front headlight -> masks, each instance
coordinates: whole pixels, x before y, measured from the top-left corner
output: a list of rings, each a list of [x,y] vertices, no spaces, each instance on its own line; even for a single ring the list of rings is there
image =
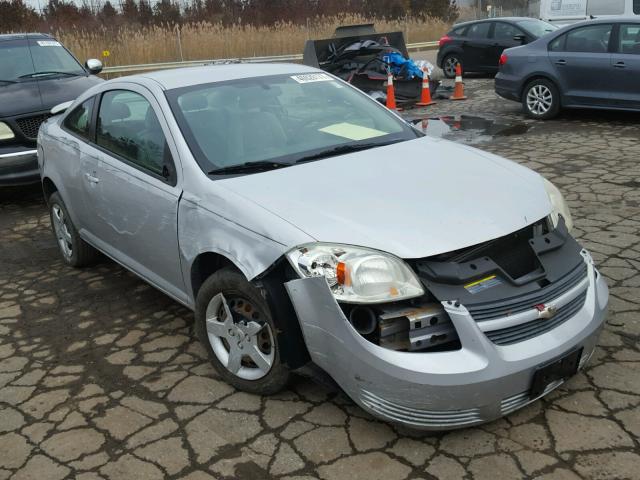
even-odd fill
[[[389,302],[421,296],[424,291],[417,277],[404,261],[390,254],[370,249],[344,245],[316,243],[298,247],[287,253],[288,260],[301,277],[306,278],[324,276],[336,300],[356,304]]]
[[[9,126],[5,123],[4,122],[0,122],[0,141],[5,140],[13,139],[15,136],[13,132]]]
[[[551,218],[554,228],[557,227],[560,215],[564,220],[569,233],[573,228],[573,222],[568,205],[559,189],[549,181],[543,178],[546,191],[549,197],[550,202],[552,206]]]

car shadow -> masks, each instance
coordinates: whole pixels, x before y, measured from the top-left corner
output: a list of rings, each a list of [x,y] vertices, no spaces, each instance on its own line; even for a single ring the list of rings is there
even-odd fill
[[[14,204],[23,206],[37,204],[39,203],[44,205],[44,198],[41,184],[37,183],[28,185],[0,187],[0,206],[6,204]]]

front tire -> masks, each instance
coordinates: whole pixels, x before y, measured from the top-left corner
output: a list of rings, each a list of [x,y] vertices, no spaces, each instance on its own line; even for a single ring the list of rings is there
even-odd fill
[[[522,103],[524,111],[529,117],[538,120],[547,120],[556,117],[560,110],[560,101],[558,89],[551,81],[544,79],[536,79],[531,82],[525,87],[522,98]]]
[[[90,265],[96,261],[98,256],[98,252],[80,237],[64,203],[58,192],[55,192],[49,197],[48,204],[53,234],[59,249],[61,255],[65,263],[73,267],[78,268]]]
[[[225,268],[213,274],[204,283],[197,294],[195,314],[195,331],[200,341],[207,351],[212,364],[225,381],[240,390],[256,394],[267,395],[280,391],[287,385],[290,374],[289,370],[281,361],[276,328],[267,304],[260,291],[235,269]]]

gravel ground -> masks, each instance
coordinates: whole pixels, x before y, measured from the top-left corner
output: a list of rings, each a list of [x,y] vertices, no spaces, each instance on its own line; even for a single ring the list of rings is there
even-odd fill
[[[518,105],[496,98],[490,79],[467,80],[468,102],[441,101],[429,110],[407,112],[409,118],[448,116],[449,137],[515,160],[544,174],[564,191],[573,211],[577,236],[591,250],[611,288],[610,314],[600,344],[588,368],[544,399],[500,420],[477,428],[433,434],[410,431],[372,419],[340,393],[297,378],[289,390],[269,398],[239,393],[217,379],[191,329],[192,314],[110,261],[83,271],[63,266],[50,233],[48,216],[38,188],[0,191],[0,479],[77,479],[235,478],[342,479],[359,480],[532,478],[640,478],[640,350],[637,343],[640,335],[640,171],[639,114],[571,112],[552,122],[536,123],[524,119]],[[443,125],[431,119],[429,128]]]

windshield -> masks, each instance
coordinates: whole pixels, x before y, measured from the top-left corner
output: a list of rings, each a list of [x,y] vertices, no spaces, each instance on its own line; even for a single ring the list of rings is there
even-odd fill
[[[371,148],[392,142],[414,139],[420,134],[376,102],[324,73],[259,77],[187,87],[167,92],[167,97],[185,138],[199,165],[205,172],[255,162],[271,162],[288,165],[301,161],[319,160],[324,152],[328,156],[345,152],[350,146]]]
[[[530,33],[537,38],[539,38],[545,35],[558,29],[558,27],[549,23],[545,22],[541,20],[533,19],[528,20],[524,20],[516,22],[519,26],[526,30]]]
[[[55,72],[72,75],[87,75],[81,66],[69,52],[57,41],[50,39],[21,39],[0,42],[0,80],[9,81],[21,81],[31,78],[42,78]]]

